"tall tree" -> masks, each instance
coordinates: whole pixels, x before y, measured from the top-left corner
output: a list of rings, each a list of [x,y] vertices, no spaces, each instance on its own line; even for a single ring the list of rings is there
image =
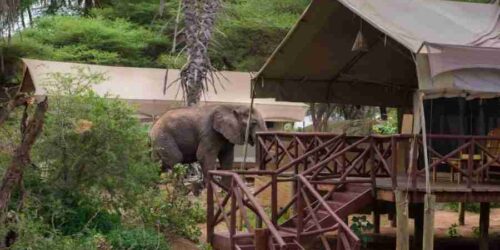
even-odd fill
[[[215,88],[213,81],[212,72],[214,69],[211,64],[208,52],[209,45],[211,40],[217,13],[220,7],[220,0],[183,0],[183,8],[185,29],[184,33],[186,42],[186,48],[188,59],[186,64],[181,71],[181,84],[186,101],[188,106],[196,105],[200,100],[203,92],[208,91],[209,83]],[[208,73],[211,75],[207,77]]]
[[[17,21],[18,11],[20,4],[20,0],[0,0],[0,34],[1,38],[5,41],[5,37],[7,38],[7,42],[10,42],[11,35],[13,24]],[[3,76],[6,70],[3,49],[4,48],[0,47],[0,71]]]

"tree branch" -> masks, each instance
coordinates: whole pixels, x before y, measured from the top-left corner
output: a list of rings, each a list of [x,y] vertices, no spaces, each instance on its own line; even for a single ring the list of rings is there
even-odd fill
[[[0,188],[0,213],[4,213],[10,201],[11,195],[15,187],[21,183],[24,169],[24,167],[30,164],[30,151],[40,133],[42,132],[46,112],[48,108],[48,101],[47,98],[38,104],[35,112],[27,123],[25,130],[22,136],[22,140],[19,146],[15,149],[13,157],[10,164],[5,173]]]

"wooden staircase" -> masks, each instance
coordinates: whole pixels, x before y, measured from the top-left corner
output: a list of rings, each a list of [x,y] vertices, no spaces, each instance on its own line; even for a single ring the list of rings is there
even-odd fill
[[[304,182],[301,190],[302,196],[302,202],[298,200],[296,204],[297,207],[295,215],[290,218],[283,223],[275,226],[275,230],[284,243],[280,245],[276,242],[276,237],[269,237],[267,244],[265,249],[304,249],[304,245],[320,238],[326,250],[332,249],[324,237],[324,233],[337,231],[337,248],[332,248],[337,250],[348,249],[356,250],[360,248],[360,243],[357,237],[345,223],[349,215],[355,213],[369,205],[374,201],[371,184],[361,183],[345,183],[339,186],[333,191],[327,192],[314,189],[313,185],[307,182],[307,178],[301,177]],[[232,235],[227,231],[225,232],[215,232],[212,241],[213,248],[217,250],[235,249],[240,250],[262,250],[256,248],[255,239],[255,234],[252,232],[246,232],[234,231]],[[298,208],[302,205],[302,209]]]
[[[371,185],[363,184],[347,183],[339,190],[326,197],[325,198],[325,202],[338,217],[346,220],[349,215],[357,212],[373,202],[373,197]],[[318,204],[315,208],[313,206],[314,216],[309,209],[306,208],[306,212],[303,221],[303,234],[308,235],[306,238],[312,238],[321,234],[320,232],[316,233],[307,233],[320,230],[320,228],[332,228],[337,226],[337,222],[331,217],[326,209]],[[295,234],[297,233],[298,223],[299,217],[295,216],[278,227],[283,231]],[[318,221],[319,225],[315,223],[316,219]]]
[[[253,233],[243,232],[236,232],[235,237],[235,249],[240,250],[255,250],[255,241]],[[217,250],[227,249],[231,249],[229,233],[227,232],[222,232],[218,233],[215,233],[212,247]],[[301,250],[305,249],[296,241],[296,235],[280,230],[278,232],[285,242],[285,246],[280,249]],[[279,245],[274,242],[269,243],[267,249],[279,249]],[[272,244],[272,247],[269,245]]]

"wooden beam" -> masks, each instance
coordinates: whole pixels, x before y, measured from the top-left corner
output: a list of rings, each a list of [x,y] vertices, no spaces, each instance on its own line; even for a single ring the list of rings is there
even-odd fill
[[[395,190],[396,205],[397,227],[396,238],[397,236],[396,243],[396,250],[409,250],[409,241],[408,218],[409,215],[408,210],[408,202],[405,193],[400,190]]]
[[[376,199],[373,203],[373,216],[374,232],[375,234],[379,234],[380,232],[380,219],[379,204],[378,206]]]
[[[490,207],[490,203],[488,202],[484,202],[480,203],[480,218],[479,225],[480,229],[479,246],[479,250],[488,250],[489,246],[488,242],[488,238]]]
[[[466,225],[465,224],[465,204],[464,202],[460,202],[458,205],[458,222],[460,226]]]
[[[415,203],[414,205],[415,209],[414,218],[414,229],[413,246],[417,249],[422,249],[422,245],[424,220],[424,204],[422,203]]]
[[[458,103],[459,101],[459,133],[462,135],[466,134],[465,133],[465,110],[466,102],[464,98],[459,98]],[[461,202],[460,204],[459,202],[458,214],[459,212],[458,221],[459,225],[461,226],[465,225],[465,203]],[[459,184],[462,180],[462,175],[463,174],[459,173]],[[461,139],[460,144],[463,144],[463,141]]]
[[[255,232],[254,242],[255,250],[266,250],[268,249],[267,245],[269,241],[269,230],[260,228],[255,230],[254,234]]]
[[[430,195],[426,194],[424,200],[425,200],[424,207],[424,225],[423,246],[422,250],[433,250],[434,248],[434,224],[435,208],[436,196],[434,195]]]

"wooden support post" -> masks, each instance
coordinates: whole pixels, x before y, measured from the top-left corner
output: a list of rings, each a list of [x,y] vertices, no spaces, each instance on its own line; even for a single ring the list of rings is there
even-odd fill
[[[391,224],[390,222],[391,227],[396,228],[397,226],[397,219],[395,214],[394,213],[391,219]]]
[[[458,222],[460,226],[466,225],[465,224],[465,204],[464,202],[460,202],[459,204],[458,211]]]
[[[231,249],[235,249],[236,241],[235,237],[236,231],[236,221],[237,217],[236,210],[236,197],[234,193],[231,193],[230,221],[229,230],[229,236]],[[232,190],[236,188],[234,182],[234,180],[232,180],[230,185],[231,189]]]
[[[423,230],[424,222],[424,204],[422,203],[417,203],[415,204],[414,225],[414,231],[413,246],[417,249],[422,249]]]
[[[271,194],[271,217],[272,223],[276,226],[277,226],[278,218],[278,188],[277,175],[275,174],[272,175]]]
[[[488,250],[489,245],[488,242],[488,238],[490,207],[490,203],[488,202],[483,202],[481,203],[480,204],[480,220],[479,225],[480,229],[479,250]]]
[[[434,248],[434,224],[435,208],[436,196],[434,195],[426,194],[424,198],[425,201],[424,206],[424,225],[423,246],[422,250],[433,250]]]
[[[213,238],[214,234],[214,204],[214,191],[211,182],[212,178],[209,173],[206,179],[208,181],[206,182],[207,188],[207,219],[206,217],[207,223],[207,239],[206,239],[208,244],[212,245]]]
[[[395,190],[396,210],[397,221],[396,246],[396,250],[409,250],[409,240],[408,219],[408,203],[406,199],[405,193],[400,190]]]
[[[255,250],[266,250],[268,249],[269,235],[269,230],[267,229],[258,228],[260,229],[255,229],[254,233],[255,235],[254,240],[254,244]]]
[[[373,209],[373,218],[374,232],[375,234],[379,234],[380,232],[380,215],[378,205],[376,200],[373,204],[374,204]]]

